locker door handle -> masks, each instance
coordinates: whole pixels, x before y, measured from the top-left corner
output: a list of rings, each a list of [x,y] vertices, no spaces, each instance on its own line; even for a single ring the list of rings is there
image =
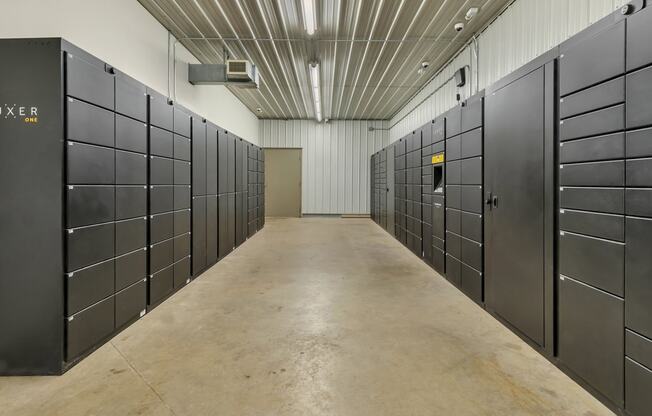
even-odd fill
[[[488,192],[486,196],[485,203],[489,208],[489,210],[492,210],[493,202],[493,197],[491,192]]]
[[[493,196],[492,199],[492,204],[495,209],[497,207],[497,203],[498,199],[497,196]]]

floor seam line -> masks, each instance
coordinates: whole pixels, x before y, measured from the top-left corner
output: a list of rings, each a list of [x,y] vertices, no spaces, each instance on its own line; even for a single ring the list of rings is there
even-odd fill
[[[145,384],[156,396],[161,402],[170,411],[173,416],[176,416],[176,413],[174,411],[157,391],[153,387],[122,352],[113,342],[110,342],[111,345],[125,361],[130,368],[138,375]]]

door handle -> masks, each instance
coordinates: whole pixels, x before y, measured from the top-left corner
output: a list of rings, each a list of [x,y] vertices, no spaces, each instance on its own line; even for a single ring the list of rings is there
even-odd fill
[[[489,210],[492,210],[493,202],[493,196],[491,192],[486,193],[485,204],[488,206]]]
[[[497,202],[498,200],[497,196],[494,195],[492,198],[492,204],[494,208],[497,208]]]

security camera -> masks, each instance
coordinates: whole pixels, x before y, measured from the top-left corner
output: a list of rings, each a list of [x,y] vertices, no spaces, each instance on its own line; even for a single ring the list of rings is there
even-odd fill
[[[421,67],[424,69],[427,69],[429,67],[430,63],[427,61],[425,61],[421,63]]]
[[[456,23],[454,26],[455,31],[457,32],[461,32],[464,28],[465,27],[464,23]]]

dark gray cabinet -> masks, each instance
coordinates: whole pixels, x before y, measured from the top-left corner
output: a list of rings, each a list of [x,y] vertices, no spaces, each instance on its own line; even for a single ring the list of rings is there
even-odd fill
[[[487,200],[492,204],[486,215],[484,233],[486,240],[486,276],[487,306],[537,344],[543,347],[545,342],[545,327],[544,222],[545,199],[542,192],[523,192],[529,189],[545,190],[545,139],[544,118],[546,85],[552,89],[553,83],[547,84],[545,66],[539,68],[502,88],[487,94],[485,118],[485,173]],[[477,203],[482,205],[482,195],[479,194]],[[471,197],[463,197],[462,206]],[[504,158],[507,153],[515,157]]]
[[[9,174],[0,178],[6,196],[2,205],[4,231],[0,235],[0,275],[17,277],[3,284],[1,305],[13,312],[0,318],[3,335],[0,375],[60,374],[190,281],[194,262],[197,274],[218,260],[220,237],[218,222],[223,207],[226,253],[236,244],[258,229],[258,215],[253,230],[247,228],[248,213],[247,198],[249,144],[239,138],[241,160],[236,160],[234,135],[225,142],[225,149],[219,150],[218,127],[115,68],[60,38],[44,39],[1,39],[0,79],[11,79],[16,103],[36,103],[47,110],[38,114],[38,123],[0,123],[0,137],[21,137],[3,144],[0,163]],[[258,186],[262,187],[264,158],[253,144],[255,213],[265,212],[258,200]],[[235,178],[239,184],[239,209],[236,213]],[[218,190],[225,192],[224,204],[218,203]],[[33,261],[36,249],[39,261]]]
[[[432,245],[432,249],[423,247],[424,260],[446,274],[446,278],[472,299],[484,299],[485,308],[585,385],[611,408],[635,416],[650,414],[652,381],[652,261],[649,256],[652,231],[652,59],[652,8],[646,2],[635,0],[487,88],[487,92],[458,105],[424,126],[370,157],[371,217],[382,225],[380,188],[384,154],[390,147],[394,154],[394,171],[388,180],[394,184],[394,236],[413,251],[420,243]],[[440,151],[446,160],[438,172],[430,160]]]

